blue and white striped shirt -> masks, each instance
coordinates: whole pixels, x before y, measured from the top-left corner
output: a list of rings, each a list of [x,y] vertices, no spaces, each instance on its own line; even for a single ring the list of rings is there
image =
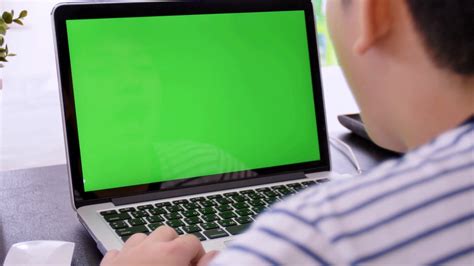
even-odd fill
[[[278,204],[260,215],[248,231],[239,237],[224,251],[212,261],[212,265],[263,265],[364,264],[465,264],[474,265],[474,119],[471,118],[467,123],[438,137],[430,143],[408,153],[400,159],[386,162],[372,171],[364,177],[332,182],[326,184],[309,188]]]

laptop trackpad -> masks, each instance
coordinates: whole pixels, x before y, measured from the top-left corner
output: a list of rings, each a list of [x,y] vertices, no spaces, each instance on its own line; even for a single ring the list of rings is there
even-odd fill
[[[234,240],[226,240],[228,241],[224,241],[224,245],[227,247],[231,245]]]

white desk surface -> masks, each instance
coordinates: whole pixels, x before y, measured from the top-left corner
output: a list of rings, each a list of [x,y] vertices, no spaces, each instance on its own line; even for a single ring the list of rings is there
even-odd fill
[[[0,2],[0,10],[8,10],[13,9],[18,12],[22,9],[28,9],[29,14],[25,21],[25,27],[13,26],[7,33],[7,42],[11,51],[18,54],[0,72],[0,76],[3,80],[3,89],[0,93],[0,171],[64,164],[65,158],[56,69],[50,14],[52,8],[57,0],[7,0]],[[339,67],[322,67],[323,86],[325,97],[328,127],[330,133],[339,133],[347,131],[337,123],[337,114],[359,112]]]

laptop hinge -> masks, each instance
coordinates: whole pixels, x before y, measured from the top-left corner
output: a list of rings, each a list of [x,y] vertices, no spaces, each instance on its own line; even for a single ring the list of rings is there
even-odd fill
[[[250,179],[227,182],[203,186],[192,187],[175,190],[165,191],[125,197],[112,199],[112,203],[116,206],[150,201],[171,198],[185,196],[190,196],[205,193],[233,189],[274,183],[306,178],[305,173],[301,172],[293,173],[268,176]]]

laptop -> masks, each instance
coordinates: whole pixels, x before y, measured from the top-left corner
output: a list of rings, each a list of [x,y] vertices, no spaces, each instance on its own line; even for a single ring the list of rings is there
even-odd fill
[[[161,225],[171,226],[180,234],[193,234],[201,240],[206,250],[222,249],[237,235],[245,231],[258,216],[273,204],[310,186],[318,186],[331,178],[327,133],[316,40],[316,29],[311,1],[221,1],[214,2],[167,2],[88,4],[61,4],[55,7],[52,14],[54,29],[69,180],[73,207],[80,221],[91,235],[102,253],[120,248],[133,233],[149,233]]]

